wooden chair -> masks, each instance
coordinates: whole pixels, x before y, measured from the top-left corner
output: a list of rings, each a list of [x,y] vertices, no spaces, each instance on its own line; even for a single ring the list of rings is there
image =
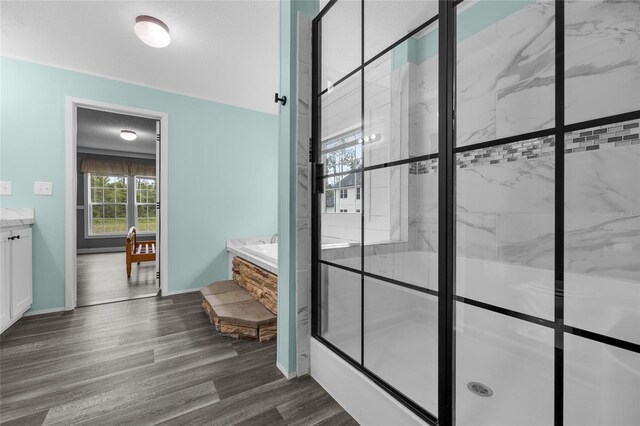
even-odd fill
[[[140,264],[140,262],[152,261],[156,261],[156,241],[143,241],[139,243],[137,241],[137,232],[135,227],[131,227],[128,233],[126,241],[126,265],[127,277],[130,277],[131,273],[131,264],[134,262]]]

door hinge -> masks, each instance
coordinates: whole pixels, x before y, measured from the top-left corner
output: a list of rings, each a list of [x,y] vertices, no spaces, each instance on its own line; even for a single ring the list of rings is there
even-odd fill
[[[309,138],[309,162],[313,162],[314,159],[313,156],[314,158],[313,151],[314,153],[313,144],[312,138]]]
[[[160,272],[156,272],[156,280],[159,280],[160,278]]]
[[[159,210],[160,208],[160,202],[158,202],[160,201],[156,202],[156,210]]]
[[[156,141],[159,142],[160,142],[160,134],[156,134]]]

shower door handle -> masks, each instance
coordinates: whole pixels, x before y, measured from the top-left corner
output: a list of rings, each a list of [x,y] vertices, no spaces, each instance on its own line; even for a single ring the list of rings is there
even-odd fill
[[[320,177],[324,175],[324,163],[312,163],[312,169],[311,167],[312,177],[312,194],[324,193],[324,180]]]

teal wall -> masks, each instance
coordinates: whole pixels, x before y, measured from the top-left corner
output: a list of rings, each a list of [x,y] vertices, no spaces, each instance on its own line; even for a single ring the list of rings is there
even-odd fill
[[[278,312],[277,361],[289,373],[296,371],[296,195],[296,160],[297,132],[296,128],[297,100],[297,17],[299,12],[314,17],[319,11],[319,0],[280,0],[280,95],[287,95],[287,104],[280,107],[279,121],[278,170],[278,231],[279,235],[278,256]]]
[[[0,197],[2,207],[36,207],[36,223],[33,229],[33,257],[34,302],[31,310],[43,310],[64,307],[65,173],[65,96],[69,96],[122,105],[165,112],[169,114],[168,199],[169,252],[168,283],[170,292],[201,287],[213,281],[227,278],[226,238],[268,235],[275,233],[277,221],[277,206],[278,116],[55,68],[2,57],[0,61],[0,178],[13,181],[13,195]],[[54,195],[50,197],[33,195],[33,181],[52,181]]]

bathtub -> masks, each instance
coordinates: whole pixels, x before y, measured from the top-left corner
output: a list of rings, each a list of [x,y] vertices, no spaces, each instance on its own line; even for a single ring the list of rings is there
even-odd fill
[[[226,249],[228,253],[228,279],[233,279],[233,264],[232,266],[233,257],[238,256],[274,274],[278,275],[278,265],[277,256],[278,244],[267,244],[263,242],[270,238],[252,238],[250,239],[233,239],[227,240]]]
[[[473,425],[518,424],[553,424],[554,357],[554,329],[503,315],[462,303],[456,303],[456,385],[457,423]],[[437,297],[392,285],[382,281],[366,278],[364,284],[364,362],[366,367],[432,413],[437,415],[438,355],[437,351],[438,307]],[[640,355],[566,334],[565,363],[565,424],[601,423],[640,424],[640,407],[628,401],[640,400]],[[553,321],[554,297],[553,271],[537,268],[476,259],[457,258],[457,295]],[[632,341],[640,338],[638,284],[603,278],[567,273],[565,278],[567,323],[581,328],[600,327],[595,331]],[[328,340],[356,360],[360,361],[360,275],[323,264],[323,277],[321,285],[322,315],[321,334]],[[437,254],[411,251],[366,256],[365,271],[437,291]],[[486,398],[472,393],[466,386],[471,382],[480,382],[493,390],[493,396]],[[360,269],[360,257],[332,260],[340,265]]]
[[[273,244],[265,244],[247,245],[243,247],[246,251],[267,261],[277,264],[278,254],[278,244],[277,243]]]

